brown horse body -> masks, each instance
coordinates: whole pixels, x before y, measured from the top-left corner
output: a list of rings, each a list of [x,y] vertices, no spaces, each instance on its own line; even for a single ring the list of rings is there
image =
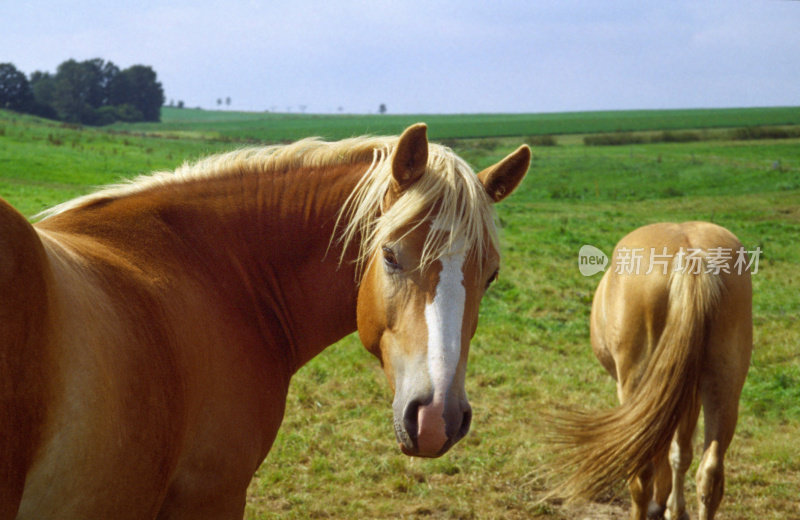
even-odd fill
[[[248,482],[269,450],[282,420],[290,378],[302,365],[336,340],[357,329],[375,339],[369,346],[385,366],[403,367],[403,352],[426,351],[426,343],[389,345],[375,324],[388,321],[357,302],[375,295],[359,294],[358,242],[343,245],[335,239],[342,206],[375,162],[375,151],[386,144],[367,142],[354,152],[336,148],[329,156],[348,155],[346,160],[311,162],[287,160],[266,167],[255,161],[217,166],[207,174],[101,192],[32,225],[6,203],[0,205],[0,453],[0,518],[47,518],[242,518]],[[398,436],[408,454],[437,457],[465,433],[462,404],[464,352],[440,407],[432,409],[432,384],[424,377],[403,385],[390,378],[390,383],[416,403],[394,403],[400,411]],[[387,145],[392,168],[393,198],[400,199],[422,175],[432,175],[424,126],[418,125]],[[527,171],[526,148],[482,176],[486,208],[498,199],[488,191],[492,181],[510,193]],[[482,258],[466,261],[463,270],[468,302],[463,321],[473,330],[486,273],[482,262],[498,252],[486,247]],[[426,329],[417,314],[406,310],[407,318],[390,322],[395,329]],[[440,264],[437,256],[421,276],[435,292]],[[425,242],[425,224],[394,240]],[[365,276],[373,277],[382,252],[369,250]],[[471,290],[470,277],[482,280],[480,295]],[[417,420],[434,426],[430,432],[416,424]],[[431,423],[430,409],[443,415]],[[421,302],[434,296],[420,290]],[[471,334],[461,340],[465,353]]]
[[[692,461],[692,438],[701,406],[704,413],[704,452],[697,473],[698,518],[712,519],[724,494],[724,454],[732,439],[738,415],[738,401],[747,374],[752,347],[751,285],[749,268],[742,265],[741,244],[731,232],[710,223],[692,222],[680,224],[652,224],[635,230],[620,241],[594,296],[591,318],[592,349],[607,371],[616,379],[620,407],[603,413],[566,416],[559,421],[556,440],[567,447],[566,466],[575,471],[555,493],[571,498],[592,498],[624,479],[628,480],[632,498],[631,518],[636,519],[665,517],[673,519],[687,518],[683,489],[684,476]]]

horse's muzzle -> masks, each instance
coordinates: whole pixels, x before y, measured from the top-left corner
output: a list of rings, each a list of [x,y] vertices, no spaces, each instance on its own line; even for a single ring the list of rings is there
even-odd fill
[[[401,449],[406,455],[424,457],[439,457],[468,433],[471,424],[472,412],[471,408],[467,401],[459,399],[447,406],[439,400],[432,400],[426,404],[422,404],[419,400],[412,400],[407,403],[399,418],[396,409],[394,421],[395,432]]]

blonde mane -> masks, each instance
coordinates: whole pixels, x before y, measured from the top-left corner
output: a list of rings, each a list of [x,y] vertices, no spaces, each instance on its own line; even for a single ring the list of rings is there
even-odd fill
[[[341,240],[344,252],[353,241],[360,237],[357,271],[361,271],[369,259],[400,230],[410,233],[426,222],[432,225],[425,240],[419,266],[420,270],[449,252],[454,252],[455,244],[462,244],[468,253],[482,260],[488,247],[498,248],[498,238],[493,206],[483,186],[467,163],[448,148],[430,143],[426,173],[410,187],[387,210],[382,207],[392,181],[392,155],[397,138],[374,150],[373,163],[353,191],[340,212],[337,227],[342,226]]]
[[[185,162],[173,171],[159,171],[102,187],[92,193],[75,198],[38,213],[33,218],[39,220],[90,205],[101,200],[123,198],[161,187],[220,177],[233,173],[254,174],[293,169],[321,167],[328,165],[349,164],[370,160],[376,147],[382,146],[393,138],[379,137],[360,137],[333,142],[326,142],[316,138],[307,138],[288,145],[278,145],[245,148],[229,152],[212,155],[193,162]]]
[[[360,239],[357,267],[359,271],[376,251],[401,229],[409,233],[435,216],[437,225],[432,227],[426,239],[420,264],[421,269],[453,249],[455,243],[461,243],[479,258],[483,258],[488,246],[499,247],[493,207],[483,187],[468,164],[447,147],[431,143],[426,173],[399,197],[386,212],[382,206],[391,182],[391,157],[399,137],[357,137],[334,142],[326,142],[316,138],[304,139],[291,144],[249,148],[210,156],[193,163],[186,162],[174,171],[160,171],[108,186],[43,211],[33,218],[45,219],[64,212],[85,207],[102,200],[123,198],[167,186],[220,177],[229,174],[258,174],[302,168],[314,168],[371,161],[371,165],[343,205],[337,220],[338,238],[345,252],[354,240]]]

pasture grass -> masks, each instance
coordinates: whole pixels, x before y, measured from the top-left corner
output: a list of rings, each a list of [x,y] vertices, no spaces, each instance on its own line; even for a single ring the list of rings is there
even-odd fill
[[[800,107],[777,107],[700,110],[646,110],[528,114],[464,114],[442,115],[427,114],[405,115],[328,115],[215,111],[169,108],[165,107],[162,111],[162,122],[151,124],[132,124],[118,123],[112,127],[121,131],[146,132],[175,137],[205,136],[215,139],[247,140],[279,142],[290,141],[309,136],[319,136],[329,139],[338,139],[365,134],[398,134],[409,125],[421,121],[429,123],[429,134],[432,139],[471,138],[580,134],[607,132],[628,132],[749,127],[769,125],[800,125]]]
[[[26,215],[32,215],[55,204],[85,193],[95,187],[119,181],[156,170],[173,169],[185,161],[199,158],[210,153],[232,148],[233,144],[199,139],[166,139],[150,136],[112,133],[101,129],[65,124],[0,110],[0,194]]]
[[[615,405],[614,383],[593,357],[588,340],[588,319],[592,295],[600,276],[582,277],[577,268],[577,253],[582,244],[591,244],[608,253],[624,234],[644,224],[661,221],[710,220],[733,230],[747,248],[762,247],[759,270],[753,277],[755,342],[752,364],[742,397],[738,429],[726,461],[726,493],[719,519],[779,519],[800,517],[796,499],[800,476],[796,438],[800,435],[800,329],[795,321],[800,305],[800,245],[800,140],[786,140],[655,143],[609,147],[584,147],[579,137],[558,137],[556,146],[535,147],[532,167],[520,190],[497,207],[502,226],[503,260],[500,277],[482,303],[481,323],[472,345],[466,385],[475,412],[471,433],[440,460],[409,459],[398,451],[391,426],[391,393],[376,361],[352,334],[307,364],[293,379],[283,426],[272,450],[250,485],[246,518],[531,518],[564,519],[578,516],[577,510],[539,501],[549,484],[536,469],[553,455],[540,441],[541,413],[566,404],[595,408]],[[144,126],[107,131],[76,128],[0,111],[0,195],[28,215],[101,185],[155,169],[168,169],[208,153],[240,146],[257,130],[240,121],[243,137],[235,137],[236,122],[227,129],[208,119],[216,114],[184,110],[197,119],[182,129]],[[521,138],[501,138],[487,134],[449,143],[478,169],[501,158],[519,144]],[[579,515],[616,519],[627,507],[627,493],[583,508]],[[687,496],[691,513],[695,513],[694,484],[697,456],[688,477]],[[434,136],[437,118],[427,118]],[[311,121],[307,134],[317,134]]]

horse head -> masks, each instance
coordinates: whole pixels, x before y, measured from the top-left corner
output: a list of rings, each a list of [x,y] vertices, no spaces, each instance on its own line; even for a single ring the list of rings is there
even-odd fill
[[[426,457],[439,457],[468,432],[472,414],[464,386],[469,344],[477,328],[479,304],[486,290],[497,276],[500,260],[492,205],[508,196],[524,177],[530,163],[530,150],[525,145],[476,177],[466,164],[450,152],[456,163],[447,163],[430,156],[425,124],[409,127],[400,138],[391,155],[391,175],[382,202],[380,219],[400,224],[372,233],[359,290],[357,310],[358,332],[366,348],[379,358],[394,394],[393,408],[396,437],[404,454]],[[414,214],[413,218],[401,218],[401,214]],[[433,185],[445,186],[437,191]],[[431,149],[438,153],[443,147]]]

